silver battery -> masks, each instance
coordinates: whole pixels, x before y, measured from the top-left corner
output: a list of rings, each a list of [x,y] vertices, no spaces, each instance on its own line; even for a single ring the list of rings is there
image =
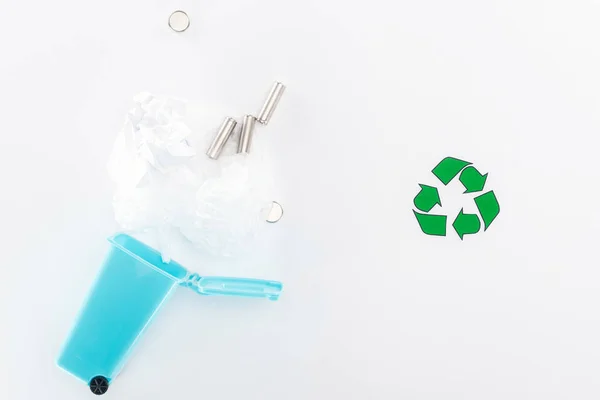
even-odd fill
[[[270,223],[275,223],[279,221],[282,217],[283,215],[283,210],[282,205],[275,201],[272,201],[272,203],[271,207],[268,212],[266,217],[266,221]]]
[[[209,148],[206,153],[211,159],[218,159],[227,141],[232,134],[237,124],[237,122],[232,117],[227,117],[223,122],[219,129],[217,134]]]
[[[243,153],[249,153],[252,138],[256,120],[256,118],[251,115],[245,115],[244,117],[239,140],[237,152],[238,154]]]
[[[170,28],[174,31],[179,33],[183,32],[189,28],[190,24],[190,20],[187,14],[183,11],[177,10],[170,15],[168,23]]]
[[[274,111],[277,106],[282,95],[286,87],[281,82],[276,82],[273,87],[261,111],[258,116],[257,120],[262,124],[266,125],[270,120]]]

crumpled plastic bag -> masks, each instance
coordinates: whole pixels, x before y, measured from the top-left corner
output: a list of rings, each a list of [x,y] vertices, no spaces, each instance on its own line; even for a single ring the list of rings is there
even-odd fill
[[[271,203],[272,182],[267,157],[254,154],[260,152],[260,144],[253,143],[253,155],[222,155],[218,161],[209,160],[202,152],[197,153],[191,142],[203,143],[201,134],[214,136],[214,132],[193,133],[185,122],[186,104],[183,100],[143,93],[134,97],[134,106],[127,114],[125,123],[117,137],[108,164],[109,175],[115,184],[113,203],[117,223],[126,231],[151,231],[157,233],[160,252],[166,262],[170,259],[169,245],[180,234],[197,247],[216,256],[234,256],[250,247],[261,227],[266,224],[262,216]]]

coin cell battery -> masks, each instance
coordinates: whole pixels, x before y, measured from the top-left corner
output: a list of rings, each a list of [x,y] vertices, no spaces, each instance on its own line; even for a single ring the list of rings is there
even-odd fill
[[[183,32],[189,28],[190,24],[190,20],[187,14],[183,11],[177,10],[170,15],[168,23],[170,28],[176,32]]]

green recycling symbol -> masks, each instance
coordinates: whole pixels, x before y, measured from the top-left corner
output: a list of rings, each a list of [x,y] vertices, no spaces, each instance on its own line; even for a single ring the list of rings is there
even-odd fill
[[[497,198],[492,190],[473,198],[480,215],[464,213],[462,208],[451,225],[462,241],[465,235],[479,233],[482,220],[485,232],[501,211]],[[450,157],[446,157],[431,171],[442,184],[447,185],[460,173],[459,180],[466,189],[464,193],[475,193],[483,191],[488,174],[483,175],[469,162]],[[446,236],[447,215],[428,214],[436,205],[442,206],[437,187],[419,184],[421,189],[414,199],[414,205],[421,212],[413,211],[421,229],[426,235]]]

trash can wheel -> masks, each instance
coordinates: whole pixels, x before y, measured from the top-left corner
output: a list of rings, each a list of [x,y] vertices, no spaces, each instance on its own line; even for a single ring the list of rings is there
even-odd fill
[[[109,384],[108,379],[102,376],[97,376],[93,378],[92,378],[89,384],[90,389],[94,394],[98,395],[102,395],[106,393],[109,387]]]

